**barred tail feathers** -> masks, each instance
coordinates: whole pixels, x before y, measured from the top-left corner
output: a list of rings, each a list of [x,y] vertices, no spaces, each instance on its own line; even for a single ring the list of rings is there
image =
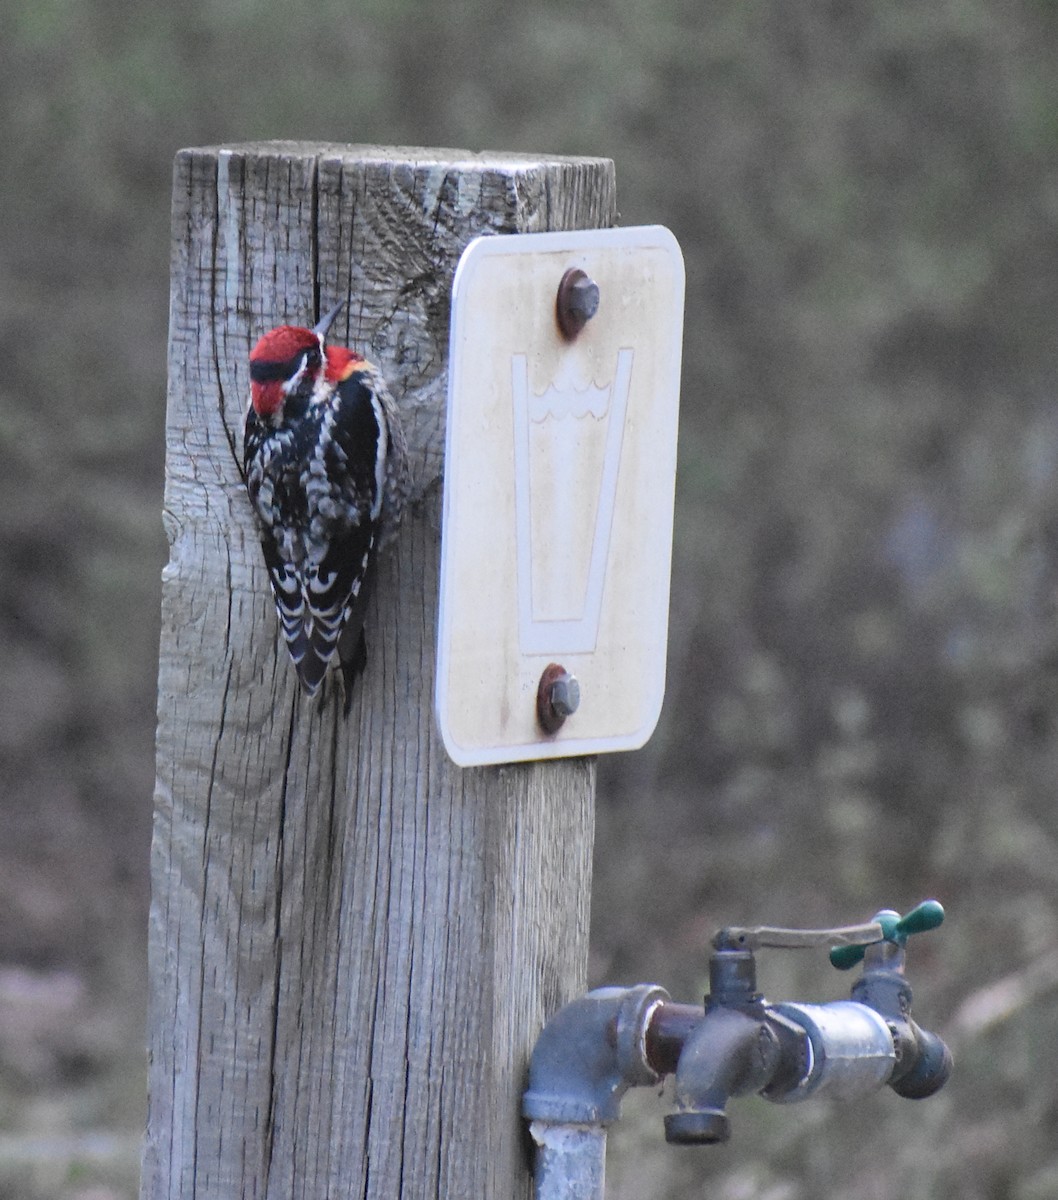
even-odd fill
[[[290,569],[275,572],[271,578],[281,630],[300,682],[309,698],[315,696],[336,654],[340,657],[346,688],[346,712],[350,701],[352,684],[366,666],[366,647],[363,636],[366,603],[373,586],[375,561],[371,553],[374,537],[370,536],[357,573],[350,579],[344,570],[339,579],[325,571],[312,571],[306,579]]]

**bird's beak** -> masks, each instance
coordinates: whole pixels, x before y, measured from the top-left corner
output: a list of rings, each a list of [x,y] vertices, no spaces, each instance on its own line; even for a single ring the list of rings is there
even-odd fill
[[[346,302],[342,299],[327,313],[323,316],[315,326],[313,332],[322,337],[326,335],[332,323]]]

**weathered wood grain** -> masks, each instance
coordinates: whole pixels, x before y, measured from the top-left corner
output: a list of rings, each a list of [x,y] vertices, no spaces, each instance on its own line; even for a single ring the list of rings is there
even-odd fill
[[[585,760],[460,771],[445,756],[432,716],[448,314],[452,273],[462,248],[476,234],[606,226],[614,222],[614,180],[610,161],[346,146],[267,143],[182,151],[175,165],[165,518],[172,554],[164,575],[150,949],[150,1104],[142,1192],[143,1198],[520,1197],[529,1194],[518,1108],[528,1050],[546,1016],[585,986],[595,764]],[[336,687],[315,703],[301,699],[276,626],[239,468],[249,349],[261,332],[280,321],[308,323],[341,296],[350,300],[331,335],[359,348],[383,368],[405,416],[415,471],[414,504],[382,575],[367,626],[370,661],[347,720]]]

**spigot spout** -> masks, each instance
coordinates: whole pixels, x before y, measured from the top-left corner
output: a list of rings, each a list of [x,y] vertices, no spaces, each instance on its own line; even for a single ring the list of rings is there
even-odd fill
[[[730,1134],[730,1123],[725,1111],[727,1101],[732,1097],[759,1091],[770,1082],[780,1065],[780,1048],[777,1036],[762,1014],[754,1015],[741,1008],[715,1007],[710,1009],[688,1039],[680,1056],[675,1079],[675,1096],[677,1111],[665,1116],[665,1135],[670,1144],[713,1144],[726,1141]]]

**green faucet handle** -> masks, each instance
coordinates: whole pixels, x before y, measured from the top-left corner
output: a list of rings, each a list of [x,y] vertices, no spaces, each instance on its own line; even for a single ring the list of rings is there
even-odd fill
[[[839,945],[830,950],[830,960],[833,966],[841,971],[851,969],[863,959],[866,946],[881,941],[889,941],[901,947],[905,945],[909,936],[937,928],[944,920],[944,909],[938,901],[930,899],[922,902],[902,917],[892,910],[882,910],[872,920],[881,927],[882,937],[855,945]]]

